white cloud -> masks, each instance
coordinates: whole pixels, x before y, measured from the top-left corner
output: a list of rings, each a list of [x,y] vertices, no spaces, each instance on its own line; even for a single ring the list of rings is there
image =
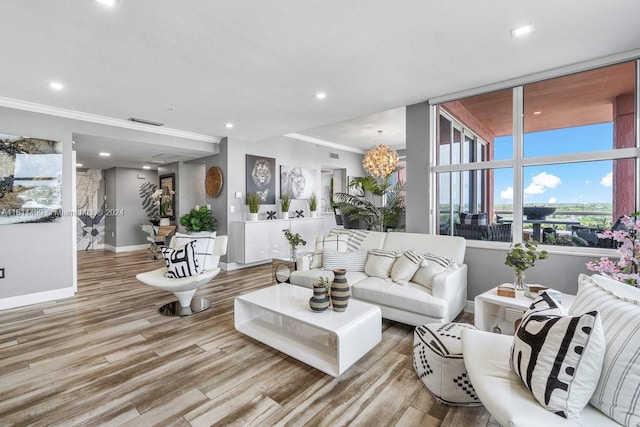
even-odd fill
[[[538,194],[544,193],[547,189],[543,186],[538,184],[532,183],[524,190],[525,194],[533,195]]]
[[[500,192],[500,199],[507,199],[512,200],[513,198],[513,188],[511,187],[507,187],[506,189]]]
[[[607,174],[601,179],[600,184],[601,185],[605,187],[612,187],[612,183],[613,179],[612,172],[610,172]]]
[[[550,197],[548,201],[548,203],[553,204],[557,202],[557,198],[555,197]]]
[[[543,172],[532,178],[532,182],[537,185],[548,188],[554,188],[561,184],[561,179],[554,175]]]

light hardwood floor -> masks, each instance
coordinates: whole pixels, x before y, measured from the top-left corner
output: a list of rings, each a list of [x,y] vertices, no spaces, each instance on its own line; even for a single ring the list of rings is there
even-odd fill
[[[146,251],[116,254],[104,251],[79,252],[78,293],[73,298],[0,312],[0,425],[119,425],[142,426],[274,425],[455,426],[484,426],[493,424],[484,408],[456,408],[438,404],[424,387],[412,368],[413,327],[384,320],[382,342],[341,376],[333,378],[239,333],[233,328],[233,300],[235,296],[271,284],[271,265],[221,273],[197,294],[212,299],[212,308],[191,317],[169,318],[158,314],[158,307],[174,299],[173,295],[150,288],[136,281],[135,274],[162,266],[162,261],[151,259]]]

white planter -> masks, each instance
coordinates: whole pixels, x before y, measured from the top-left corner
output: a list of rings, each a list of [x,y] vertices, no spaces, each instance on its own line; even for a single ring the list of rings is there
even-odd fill
[[[317,216],[317,211],[310,211],[310,217],[312,218],[316,218]]]
[[[170,224],[170,218],[161,218],[159,222],[159,225],[162,226],[169,226]]]
[[[281,215],[281,219],[289,219],[289,212],[282,212]]]
[[[250,213],[250,221],[258,221],[258,215],[260,214],[256,213]]]

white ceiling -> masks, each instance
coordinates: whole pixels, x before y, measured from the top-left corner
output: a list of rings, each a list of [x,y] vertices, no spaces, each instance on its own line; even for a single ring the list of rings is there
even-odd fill
[[[108,10],[92,0],[0,0],[0,58],[0,96],[120,119],[136,117],[165,123],[165,127],[212,136],[232,136],[256,142],[292,133],[362,149],[382,143],[404,145],[404,106],[439,96],[640,47],[640,2],[636,0],[587,1],[583,0],[486,0],[466,1],[404,0],[395,2],[379,0],[263,0],[259,1],[215,0],[123,0],[115,10]],[[510,28],[532,22],[536,31],[521,39],[511,39]],[[56,93],[47,86],[52,79],[64,83],[65,89]],[[324,90],[328,97],[320,102],[312,95]],[[230,130],[223,126],[228,121],[236,125]]]

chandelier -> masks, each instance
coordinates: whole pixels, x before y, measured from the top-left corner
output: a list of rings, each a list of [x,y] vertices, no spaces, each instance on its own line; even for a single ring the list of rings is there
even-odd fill
[[[399,157],[396,151],[385,145],[379,145],[369,150],[364,156],[362,162],[364,170],[375,177],[385,177],[393,172],[397,166]]]

